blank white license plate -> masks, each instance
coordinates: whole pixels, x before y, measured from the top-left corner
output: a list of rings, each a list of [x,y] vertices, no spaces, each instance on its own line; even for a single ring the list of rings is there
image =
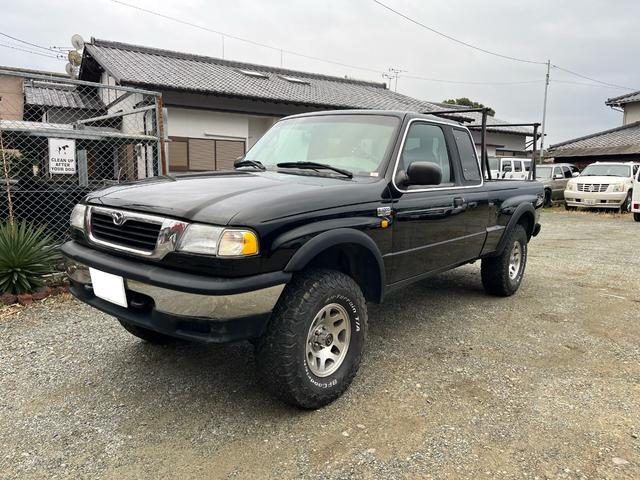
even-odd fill
[[[585,199],[585,204],[588,205],[595,205],[595,199]]]
[[[125,308],[128,306],[126,296],[123,277],[104,272],[90,267],[89,269],[94,293],[98,297]]]

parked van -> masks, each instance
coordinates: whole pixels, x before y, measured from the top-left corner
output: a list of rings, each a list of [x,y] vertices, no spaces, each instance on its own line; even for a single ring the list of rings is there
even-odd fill
[[[496,179],[508,179],[523,180],[528,178],[531,166],[531,159],[504,157],[489,157],[489,164],[491,172],[491,178]]]

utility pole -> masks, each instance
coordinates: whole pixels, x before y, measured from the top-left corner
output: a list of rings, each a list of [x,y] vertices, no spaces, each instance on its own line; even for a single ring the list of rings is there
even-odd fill
[[[388,86],[391,86],[391,80],[394,80],[394,91],[397,92],[397,85],[399,74],[407,71],[391,67],[388,70],[389,73],[386,72],[382,73],[382,77],[390,80],[390,85]]]
[[[550,60],[546,61],[547,69],[545,82],[545,86],[543,106],[543,110],[541,128],[540,158],[540,162],[541,164],[544,153],[545,130],[546,120],[547,101],[548,97],[548,91],[550,80]],[[536,159],[532,159],[534,163]],[[535,143],[535,137],[534,140]]]

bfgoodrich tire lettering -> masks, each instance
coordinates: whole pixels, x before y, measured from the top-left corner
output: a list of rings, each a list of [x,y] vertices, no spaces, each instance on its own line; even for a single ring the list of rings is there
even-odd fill
[[[257,344],[256,351],[258,378],[271,393],[286,403],[302,408],[311,409],[318,408],[335,400],[348,388],[358,369],[366,339],[367,327],[366,304],[361,290],[352,278],[338,271],[326,270],[309,270],[296,275],[285,289],[273,312],[266,332]],[[348,315],[349,332],[348,348],[337,369],[326,376],[317,376],[310,367],[308,343],[311,328],[319,313],[332,305],[340,307],[335,309]],[[313,339],[330,343],[331,339],[325,335]],[[342,340],[348,337],[341,331]]]
[[[527,257],[527,244],[528,240],[527,235],[523,226],[518,223],[508,234],[505,247],[503,251],[499,256],[482,259],[481,270],[482,283],[487,293],[498,296],[509,296],[514,294],[518,289],[522,281],[526,265]]]

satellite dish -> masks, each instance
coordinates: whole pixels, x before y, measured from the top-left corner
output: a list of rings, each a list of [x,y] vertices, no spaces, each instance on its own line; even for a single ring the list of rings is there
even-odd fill
[[[70,50],[68,53],[68,59],[70,63],[74,66],[78,66],[80,65],[82,60],[82,56],[78,51],[74,50]]]
[[[83,49],[85,44],[84,40],[82,36],[78,34],[74,34],[71,38],[71,43],[74,48],[74,49],[78,50],[78,51]]]
[[[72,78],[76,77],[75,76],[75,69],[73,65],[71,63],[67,63],[65,67],[65,70],[68,75]]]

